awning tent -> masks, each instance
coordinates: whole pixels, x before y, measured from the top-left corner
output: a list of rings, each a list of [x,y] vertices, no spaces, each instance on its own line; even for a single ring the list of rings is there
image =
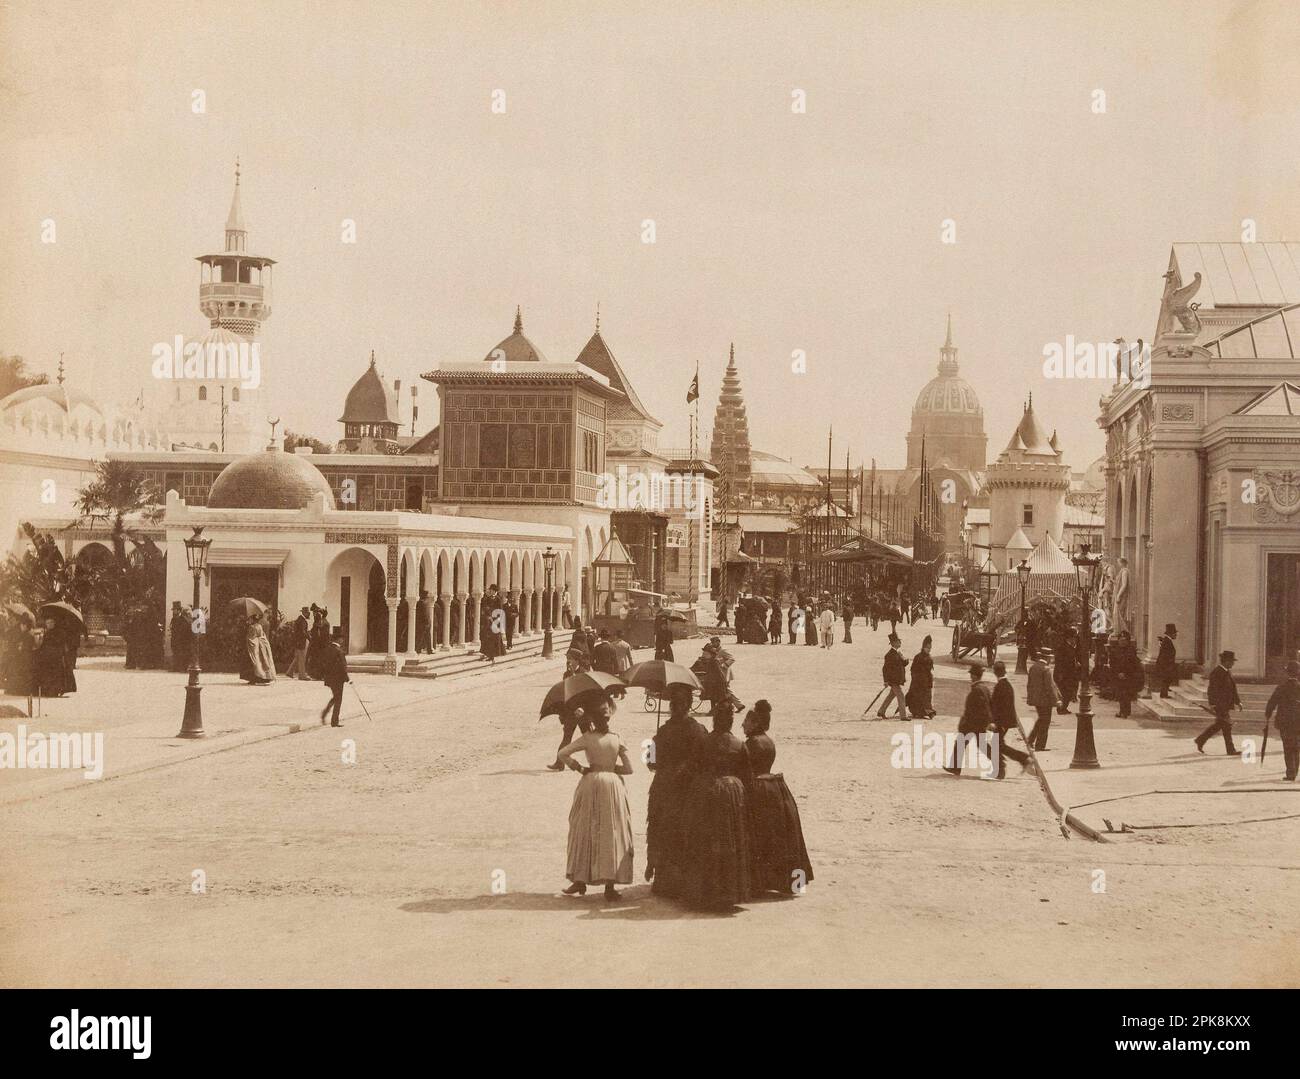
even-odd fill
[[[876,562],[906,566],[912,566],[913,562],[911,549],[886,543],[867,536],[859,535],[839,547],[814,555],[814,560],[833,562]]]
[[[1025,590],[1025,602],[1041,596],[1068,602],[1078,597],[1078,584],[1075,568],[1070,559],[1049,535],[1045,535],[1027,559],[1031,571]],[[1021,599],[1021,588],[1017,573],[1012,569],[1002,575],[998,589],[990,603],[986,619],[986,626],[1001,626],[1018,618]]]

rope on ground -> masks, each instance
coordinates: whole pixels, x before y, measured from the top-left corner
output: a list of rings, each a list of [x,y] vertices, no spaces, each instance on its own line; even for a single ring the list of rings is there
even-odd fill
[[[1079,804],[1072,808],[1083,808],[1116,801],[1153,795],[1170,794],[1231,794],[1254,793],[1293,793],[1300,792],[1300,787],[1257,787],[1253,788],[1170,789],[1157,789],[1118,795]]]
[[[1147,830],[1225,826],[1232,826],[1248,824],[1300,819],[1300,813],[1280,816],[1231,821],[1166,824],[1132,825],[1121,821],[1120,832]]]

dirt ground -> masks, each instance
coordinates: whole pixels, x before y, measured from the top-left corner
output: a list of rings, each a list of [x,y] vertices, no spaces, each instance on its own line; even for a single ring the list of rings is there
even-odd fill
[[[777,764],[798,800],[816,877],[802,896],[764,898],[726,915],[698,914],[654,898],[642,882],[647,773],[641,765],[627,782],[637,828],[637,880],[618,903],[562,897],[568,808],[577,776],[545,771],[559,737],[556,720],[536,721],[537,705],[560,663],[442,683],[375,677],[357,679],[374,721],[362,717],[350,690],[342,731],[315,726],[322,688],[283,680],[264,690],[219,682],[204,692],[207,743],[176,743],[183,676],[84,669],[78,697],[51,703],[29,730],[104,730],[110,766],[99,782],[0,772],[5,851],[0,870],[0,980],[7,986],[1265,986],[1300,984],[1298,820],[1237,821],[1300,814],[1300,798],[1280,780],[1281,750],[1272,742],[1263,768],[1193,751],[1190,729],[1114,719],[1114,705],[1098,702],[1099,771],[1070,771],[1073,717],[1055,723],[1045,763],[1052,783],[1067,804],[1118,799],[1075,811],[1093,826],[1196,824],[1110,835],[1107,845],[1062,836],[1036,782],[1012,764],[1004,782],[891,766],[891,736],[912,731],[901,721],[864,722],[861,712],[878,687],[884,635],[858,629],[856,643],[831,648],[734,646],[742,700],[771,699]],[[937,668],[936,717],[925,729],[951,732],[967,680],[964,668],[945,662]],[[632,747],[651,735],[656,723],[633,691],[612,725]],[[949,640],[941,625],[902,628],[909,656],[925,631]],[[678,658],[693,659],[700,642],[682,642]]]

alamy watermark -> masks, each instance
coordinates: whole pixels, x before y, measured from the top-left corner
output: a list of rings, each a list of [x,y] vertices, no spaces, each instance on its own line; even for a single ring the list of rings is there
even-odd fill
[[[926,731],[922,723],[913,723],[911,733],[898,732],[891,736],[891,766],[897,769],[932,769],[957,765],[976,769],[982,778],[995,779],[998,773],[999,737],[998,732],[970,733]],[[973,750],[974,760],[969,759]]]
[[[1066,335],[1064,342],[1048,342],[1043,348],[1043,377],[1051,379],[1101,379],[1113,382],[1132,382],[1142,388],[1149,388],[1151,373],[1151,347],[1141,340],[1134,344],[1117,341],[1102,343],[1078,341],[1071,335]]]
[[[0,732],[0,768],[37,769],[61,769],[82,770],[85,779],[96,780],[103,776],[103,744],[104,736],[102,732],[68,732],[47,734],[35,731],[29,733],[25,724],[18,724],[16,733]]]
[[[153,356],[152,373],[156,379],[184,379],[207,380],[240,379],[241,389],[257,389],[260,385],[260,343],[247,341],[231,342],[185,342],[183,336],[178,334],[171,343],[161,342],[154,345],[151,351]]]
[[[597,477],[597,506],[617,511],[637,509],[652,510],[681,510],[688,518],[699,518],[703,513],[705,501],[703,478],[697,475],[630,470],[621,464],[615,473],[604,473]]]

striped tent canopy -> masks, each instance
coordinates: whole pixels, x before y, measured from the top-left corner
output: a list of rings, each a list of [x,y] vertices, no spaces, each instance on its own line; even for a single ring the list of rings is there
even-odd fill
[[[1031,572],[1025,592],[1026,604],[1039,596],[1069,603],[1078,597],[1078,581],[1073,563],[1049,535],[1045,535],[1027,559]],[[986,627],[993,628],[1015,623],[1019,613],[1021,593],[1018,576],[1013,569],[1002,575],[1000,585],[990,604],[986,620]]]

